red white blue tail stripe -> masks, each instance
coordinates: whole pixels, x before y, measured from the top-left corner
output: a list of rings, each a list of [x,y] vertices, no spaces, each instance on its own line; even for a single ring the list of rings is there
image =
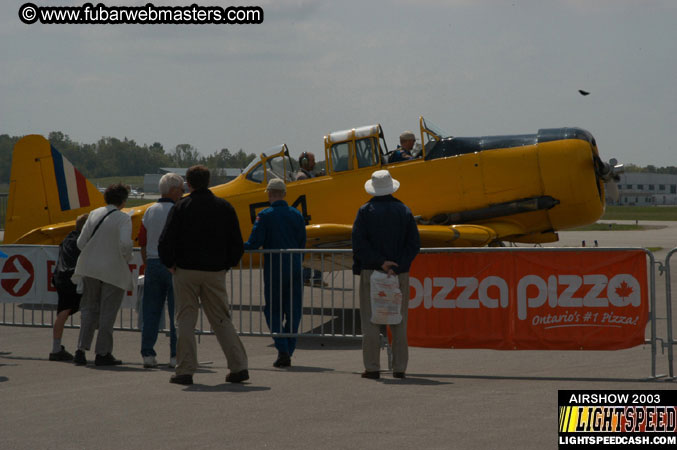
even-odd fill
[[[64,211],[82,208],[90,205],[90,200],[87,190],[85,177],[57,150],[51,145],[51,150],[60,203],[61,210]]]

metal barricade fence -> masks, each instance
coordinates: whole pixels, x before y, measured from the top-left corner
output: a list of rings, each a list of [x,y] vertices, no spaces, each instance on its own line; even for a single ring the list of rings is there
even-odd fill
[[[677,247],[667,253],[664,265],[666,284],[666,304],[667,326],[667,334],[666,345],[668,349],[669,378],[674,379],[674,370],[673,366],[674,362],[674,347],[677,343],[673,338],[672,313],[672,299],[671,278],[670,261],[673,254],[677,253]]]
[[[356,284],[348,261],[352,262],[352,252],[348,250],[329,250],[263,250],[249,251],[238,267],[226,273],[228,301],[232,319],[240,335],[285,337],[290,336],[308,336],[355,339],[361,338],[358,294],[353,288]],[[284,314],[279,317],[280,323],[270,325],[276,332],[271,332],[265,315],[265,286],[263,264],[264,255],[278,255],[283,259],[311,253],[313,266],[324,275],[323,286],[304,286],[303,273],[297,270],[293,275],[297,279],[283,280],[283,286],[290,290],[279,294],[295,294],[292,289],[299,288],[303,291],[303,301],[300,307],[301,316],[297,332],[284,331]],[[39,327],[52,327],[56,316],[56,304],[42,301],[26,303],[1,303],[0,325]],[[138,296],[134,302],[124,301],[116,319],[115,329],[125,331],[141,331],[141,299],[143,288],[141,284],[137,290]],[[199,334],[213,334],[201,310],[195,332]],[[65,326],[69,328],[79,328],[80,315],[70,316]],[[283,278],[282,265],[278,265],[278,278],[269,271],[269,282]],[[289,314],[293,316],[298,305],[292,303]],[[282,311],[282,295],[277,298],[277,306]],[[271,299],[271,306],[276,302]]]
[[[232,319],[240,335],[287,337],[309,336],[354,339],[361,338],[358,291],[354,288],[358,285],[348,262],[352,262],[352,252],[348,250],[307,250],[264,250],[248,251],[246,261],[240,263],[239,270],[230,270],[227,275],[230,307],[232,312],[239,311],[239,316]],[[288,269],[296,258],[302,258],[307,254],[311,266],[324,274],[321,286],[312,286],[312,272],[309,286],[304,282],[302,271],[292,271]],[[268,260],[268,270],[264,268],[264,259]],[[269,297],[267,312],[265,297]],[[209,333],[202,327],[199,332]],[[295,318],[289,324],[289,317]]]
[[[232,320],[240,335],[253,336],[290,337],[326,337],[334,339],[361,339],[361,318],[359,308],[359,280],[351,272],[352,250],[324,249],[300,249],[295,250],[266,250],[248,251],[238,268],[227,272],[226,279]],[[266,321],[263,259],[266,254],[270,257],[277,255],[284,261],[298,255],[306,255],[305,263],[324,273],[324,286],[304,286],[301,272],[297,272],[288,280],[283,280],[285,271],[282,264],[276,267],[281,284],[281,290],[287,289],[291,297],[299,285],[303,291],[298,331],[292,327],[284,328],[282,298],[271,299],[271,305],[277,300],[281,313],[278,323]],[[651,345],[652,360],[651,369],[652,378],[656,377],[657,334],[656,325],[655,258],[650,251],[640,248],[510,248],[450,248],[422,249],[422,253],[453,253],[530,252],[565,252],[574,250],[578,252],[641,250],[649,257],[649,307],[650,337],[644,342]],[[0,325],[51,327],[54,323],[56,304],[40,304],[20,305],[3,303]],[[138,299],[135,305],[123,305],[116,321],[115,330],[140,331],[139,309],[141,304]],[[197,334],[212,334],[201,311],[196,329]],[[672,347],[671,314],[668,308],[668,333],[670,372],[672,377]],[[71,317],[65,326],[79,329],[79,317]],[[669,271],[668,267],[667,302],[670,309]],[[294,308],[299,306],[293,302],[287,314],[294,317]],[[268,269],[268,282],[275,282],[273,271]],[[668,255],[667,266],[671,255],[675,249]]]

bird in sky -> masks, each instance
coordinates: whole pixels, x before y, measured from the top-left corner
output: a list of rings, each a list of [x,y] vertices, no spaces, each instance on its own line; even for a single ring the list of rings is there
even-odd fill
[[[579,89],[578,91],[582,96],[586,96],[590,94],[589,92],[582,90]]]

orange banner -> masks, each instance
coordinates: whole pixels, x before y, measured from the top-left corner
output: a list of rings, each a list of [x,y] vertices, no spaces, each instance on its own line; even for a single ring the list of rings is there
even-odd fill
[[[408,339],[411,346],[447,348],[528,349],[555,350],[607,350],[628,348],[643,344],[648,316],[648,292],[646,255],[642,250],[585,252],[572,250],[561,252],[544,251],[419,254],[410,269],[410,294],[408,324]]]

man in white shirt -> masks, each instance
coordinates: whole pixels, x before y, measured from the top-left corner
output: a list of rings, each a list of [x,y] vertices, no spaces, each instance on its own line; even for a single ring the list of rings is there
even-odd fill
[[[176,364],[176,331],[174,319],[174,295],[172,283],[172,275],[159,258],[158,243],[168,215],[173,206],[182,196],[184,191],[183,186],[184,180],[179,174],[169,173],[162,176],[159,183],[160,199],[146,210],[143,217],[138,239],[145,268],[143,298],[142,302],[143,322],[141,344],[141,352],[144,368],[154,368],[158,365],[154,348],[158,336],[160,320],[166,298],[170,323],[170,360],[169,367],[174,368]]]
[[[132,275],[128,263],[132,259],[131,218],[120,210],[125,206],[129,191],[127,187],[121,184],[113,184],[106,189],[104,196],[107,206],[96,209],[90,213],[77,242],[77,246],[81,251],[72,280],[78,284],[83,283],[83,294],[80,307],[81,313],[81,325],[77,349],[73,362],[77,365],[87,365],[85,351],[90,349],[95,330],[99,329],[95,350],[96,354],[95,362],[96,366],[105,366],[122,364],[112,355],[113,343],[113,326],[125,292],[134,288]]]

